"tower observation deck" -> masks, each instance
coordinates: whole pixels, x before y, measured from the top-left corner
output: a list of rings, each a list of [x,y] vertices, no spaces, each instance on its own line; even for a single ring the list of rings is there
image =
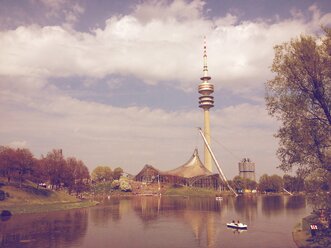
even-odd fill
[[[203,109],[204,113],[204,134],[208,143],[210,144],[210,138],[211,140],[210,131],[210,118],[209,109],[213,107],[214,107],[214,97],[211,95],[214,91],[214,85],[208,82],[211,78],[208,74],[207,58],[206,43],[206,38],[204,41],[203,67],[203,77],[200,78],[202,82],[198,87],[198,91],[201,96],[199,98],[199,107]],[[212,171],[212,159],[211,155],[208,150],[208,149],[205,144],[204,155],[204,164],[206,168],[210,171]]]

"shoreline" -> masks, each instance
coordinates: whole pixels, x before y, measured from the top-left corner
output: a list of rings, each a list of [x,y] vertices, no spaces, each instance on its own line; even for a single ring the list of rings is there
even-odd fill
[[[7,210],[11,212],[13,216],[14,215],[18,215],[36,213],[45,213],[49,212],[62,211],[76,209],[91,207],[95,206],[99,204],[100,203],[96,201],[86,200],[81,200],[83,201],[71,202],[53,202],[49,203],[33,204],[11,205],[7,205],[3,210]],[[1,204],[0,203],[0,208],[2,208]]]
[[[309,248],[311,244],[306,241],[310,236],[307,232],[302,229],[302,225],[299,221],[293,228],[292,233],[292,237],[295,244],[298,248]]]

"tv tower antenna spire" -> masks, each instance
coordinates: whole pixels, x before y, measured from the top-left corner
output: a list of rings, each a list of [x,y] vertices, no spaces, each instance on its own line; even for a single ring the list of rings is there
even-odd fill
[[[202,82],[198,87],[198,91],[201,96],[199,98],[199,107],[203,109],[204,113],[204,135],[208,143],[209,145],[211,140],[210,127],[210,116],[209,109],[213,107],[214,107],[214,97],[211,95],[214,91],[214,85],[208,82],[211,78],[208,73],[207,56],[206,36],[205,38],[204,36],[204,42],[203,65],[203,77],[199,78],[203,81]],[[212,171],[212,158],[207,146],[205,144],[204,155],[204,164],[206,168],[210,171]]]

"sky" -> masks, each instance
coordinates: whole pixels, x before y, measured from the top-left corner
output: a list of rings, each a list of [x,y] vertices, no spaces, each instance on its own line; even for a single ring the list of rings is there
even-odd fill
[[[270,70],[274,55],[273,47],[303,35],[317,35],[321,33],[321,26],[331,26],[331,2],[327,0],[280,0],[276,1],[264,0],[154,0],[148,1],[108,0],[0,0],[0,145],[27,148],[38,158],[54,149],[62,149],[65,157],[75,157],[82,160],[91,171],[97,166],[123,167],[124,171],[136,175],[147,163],[163,171],[171,170],[185,163],[197,148],[203,161],[203,141],[196,127],[203,127],[203,110],[198,108],[198,87],[203,71],[203,41],[206,36],[209,75],[215,88],[214,96],[215,107],[210,110],[211,122],[211,146],[226,176],[231,179],[238,174],[238,163],[244,158],[249,158],[256,163],[256,175],[282,173],[277,167],[279,163],[276,154],[278,141],[274,136],[280,126],[279,122],[267,114],[265,103],[265,83],[275,76]]]

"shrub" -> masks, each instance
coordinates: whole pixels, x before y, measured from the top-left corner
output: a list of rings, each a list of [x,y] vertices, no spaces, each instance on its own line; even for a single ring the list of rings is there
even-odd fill
[[[132,190],[132,188],[129,182],[125,180],[121,180],[120,183],[120,187],[121,191],[127,192],[131,192]]]
[[[1,201],[5,200],[6,196],[6,193],[4,191],[0,190],[0,201]]]
[[[119,180],[113,180],[113,182],[111,184],[111,188],[114,189],[118,189],[120,187],[120,183]]]
[[[12,216],[12,213],[8,210],[3,210],[0,215],[3,217],[10,216]]]

